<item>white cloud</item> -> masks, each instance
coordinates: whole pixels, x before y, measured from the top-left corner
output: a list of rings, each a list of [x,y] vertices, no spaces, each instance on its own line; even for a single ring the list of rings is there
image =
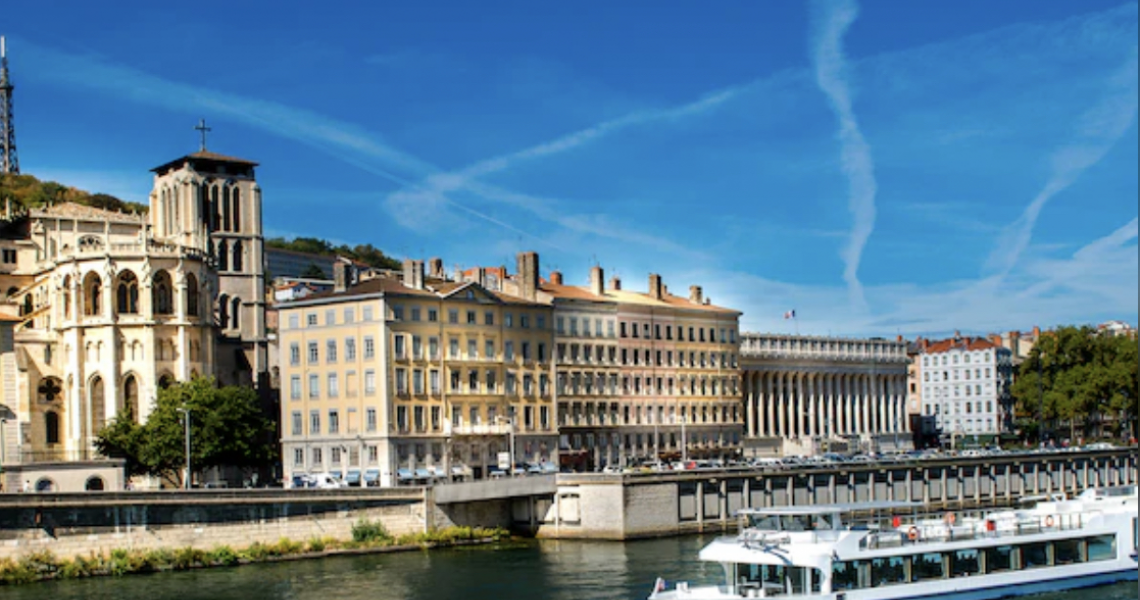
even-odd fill
[[[1007,226],[998,238],[999,242],[986,261],[984,271],[1004,276],[1015,266],[1031,240],[1037,219],[1047,202],[1070,186],[1088,169],[1097,164],[1132,126],[1135,121],[1137,110],[1137,47],[1133,46],[1129,60],[1108,80],[1104,96],[1091,108],[1078,118],[1072,139],[1056,149],[1050,157],[1050,175],[1044,186],[1017,220]]]
[[[848,244],[841,253],[845,266],[843,277],[848,287],[849,296],[856,307],[866,308],[866,300],[858,272],[863,250],[874,228],[876,211],[875,198],[877,188],[871,151],[861,132],[853,110],[847,76],[847,66],[842,44],[842,37],[858,15],[858,8],[853,0],[840,2],[817,2],[814,6],[815,26],[813,56],[817,83],[827,96],[839,122],[837,137],[840,143],[842,169],[849,182],[848,206],[853,218],[853,224]]]

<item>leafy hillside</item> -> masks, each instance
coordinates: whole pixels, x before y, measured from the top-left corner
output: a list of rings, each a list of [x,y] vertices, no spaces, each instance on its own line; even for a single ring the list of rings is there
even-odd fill
[[[9,199],[26,208],[35,208],[50,204],[73,202],[102,209],[126,212],[146,213],[148,209],[146,205],[124,201],[111,195],[100,193],[92,193],[52,181],[41,181],[32,175],[24,174],[16,175],[6,174],[0,176],[0,202]]]
[[[266,238],[266,246],[294,251],[329,256],[343,256],[354,259],[377,268],[394,269],[400,269],[402,265],[399,261],[388,256],[370,244],[363,244],[350,247],[346,245],[334,246],[322,239],[305,237],[298,237],[292,240],[288,240],[284,238]]]

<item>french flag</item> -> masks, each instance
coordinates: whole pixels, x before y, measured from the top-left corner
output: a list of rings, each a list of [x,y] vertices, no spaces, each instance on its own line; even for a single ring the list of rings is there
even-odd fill
[[[783,318],[786,319],[793,319],[796,317],[796,313],[794,309],[784,313]]]

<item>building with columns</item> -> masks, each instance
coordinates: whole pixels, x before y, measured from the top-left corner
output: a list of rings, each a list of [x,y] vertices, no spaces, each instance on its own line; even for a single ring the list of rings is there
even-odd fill
[[[746,333],[741,338],[740,348],[746,425],[746,454],[810,455],[828,451],[894,451],[912,448],[912,438],[907,426],[907,350],[904,342],[886,340]]]
[[[99,462],[93,446],[96,433],[118,415],[127,414],[141,422],[147,419],[160,387],[198,375],[214,375],[224,384],[267,386],[267,350],[260,190],[254,177],[255,163],[202,150],[156,167],[148,213],[126,214],[66,202],[9,215],[0,224],[0,284],[8,311],[19,316],[13,328],[16,374],[0,402],[12,413],[5,469],[20,464]],[[49,476],[36,487],[57,489]]]

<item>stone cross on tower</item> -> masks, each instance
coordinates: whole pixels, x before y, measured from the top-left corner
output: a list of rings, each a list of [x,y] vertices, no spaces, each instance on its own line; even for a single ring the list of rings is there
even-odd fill
[[[201,132],[201,142],[200,151],[206,151],[206,138],[207,132],[211,131],[212,129],[206,126],[206,123],[204,119],[200,119],[199,124],[194,128]]]

